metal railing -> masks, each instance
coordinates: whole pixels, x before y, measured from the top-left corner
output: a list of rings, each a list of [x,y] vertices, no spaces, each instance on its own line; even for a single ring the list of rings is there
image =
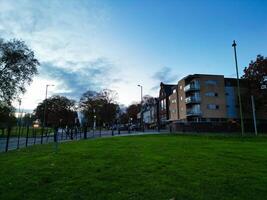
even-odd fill
[[[185,101],[186,104],[191,103],[200,103],[201,99],[199,96],[190,96],[186,98]]]
[[[189,116],[199,116],[203,113],[199,110],[195,109],[189,109],[191,110],[187,110],[186,115]]]
[[[191,83],[185,86],[184,89],[185,92],[189,91],[200,90],[200,84],[197,82],[193,82],[195,83]]]
[[[100,137],[109,137],[119,135],[147,134],[158,132],[161,132],[165,130],[152,131],[146,129],[146,133],[137,130],[133,130],[130,128],[123,130],[109,130],[99,127],[95,130],[89,127],[82,127],[60,128],[46,128],[38,129],[28,126],[24,127],[16,127],[12,129],[8,128],[0,130],[0,152],[6,152],[12,150],[23,148],[34,145],[39,144],[45,144],[54,142],[55,143],[59,143],[72,140],[89,139]]]

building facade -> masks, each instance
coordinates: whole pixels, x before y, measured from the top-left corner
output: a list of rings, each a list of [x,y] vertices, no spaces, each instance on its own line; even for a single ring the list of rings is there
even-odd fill
[[[194,75],[189,75],[178,81],[177,85],[173,84],[165,84],[161,82],[160,86],[159,97],[154,99],[153,103],[148,105],[144,104],[142,108],[143,116],[143,122],[146,128],[175,128],[181,131],[188,129],[208,130],[214,128],[215,132],[219,128],[225,131],[230,127],[231,130],[238,131],[240,116],[240,111],[237,82],[237,78],[226,78],[222,75],[198,74],[192,74]],[[251,96],[249,82],[243,79],[239,79],[240,91],[242,100],[243,116],[248,128],[253,121],[252,119]],[[260,105],[260,109],[256,109],[256,114],[257,122],[261,122],[261,130],[265,129],[262,125],[266,124],[267,116],[267,100],[265,104]],[[202,124],[209,126],[210,123],[204,123],[207,122],[221,122],[219,123],[211,123],[216,125],[219,127],[206,127]],[[199,128],[193,127],[185,127],[191,124],[198,124]],[[267,95],[267,76],[266,78],[266,85],[261,87],[266,90],[266,97]],[[181,122],[193,122],[191,123],[179,123]],[[217,125],[221,123],[221,128]],[[231,126],[227,127],[229,124],[233,124]],[[194,123],[196,122],[204,122],[202,123]],[[141,115],[139,112],[139,119]]]
[[[156,128],[158,125],[158,113],[159,109],[158,102],[158,98],[153,98],[148,104],[144,104],[142,109],[143,111],[143,121],[146,129],[147,128]]]
[[[173,119],[177,119],[179,118],[179,114],[178,99],[178,89],[177,85],[176,85],[172,87],[172,93],[169,97],[168,102],[169,100],[169,121],[171,121]]]
[[[195,74],[193,75],[189,75],[179,81],[176,87],[173,87],[172,94],[169,95],[169,111],[170,115],[169,122],[178,121],[195,121],[200,122],[207,121],[205,122],[216,121],[224,121],[230,119],[239,119],[239,108],[237,92],[236,79],[230,78],[226,78],[222,75]],[[248,87],[244,81],[240,81],[241,94],[248,93]],[[250,117],[249,115],[244,117]]]
[[[175,85],[169,84],[165,84],[161,82],[160,87],[158,102],[159,102],[159,118],[160,124],[161,126],[165,126],[170,118],[169,101],[169,97],[172,93],[173,91],[173,87],[177,86]]]

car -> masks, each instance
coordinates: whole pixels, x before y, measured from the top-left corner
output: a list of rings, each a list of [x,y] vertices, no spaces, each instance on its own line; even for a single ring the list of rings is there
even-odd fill
[[[129,126],[130,130],[137,130],[137,125],[135,124],[133,124]]]

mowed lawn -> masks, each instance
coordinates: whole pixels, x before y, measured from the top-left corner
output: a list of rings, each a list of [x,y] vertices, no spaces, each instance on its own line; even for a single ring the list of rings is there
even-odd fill
[[[162,135],[147,135],[140,136],[117,137],[78,141],[60,144],[58,153],[54,153],[53,145],[38,145],[21,150],[0,154],[0,199],[28,199],[99,199],[103,200],[112,199],[117,200],[124,199],[149,199],[153,200],[168,199],[201,199],[206,200],[233,199],[238,200],[267,199],[267,137],[251,138],[216,136]]]

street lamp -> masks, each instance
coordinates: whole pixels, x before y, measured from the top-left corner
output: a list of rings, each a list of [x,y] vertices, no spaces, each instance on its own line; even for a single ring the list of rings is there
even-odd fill
[[[244,128],[243,117],[242,106],[241,102],[240,87],[239,78],[238,67],[237,60],[236,45],[235,41],[234,39],[232,46],[234,49],[235,63],[236,69],[237,83],[238,93],[239,103],[240,115],[241,127],[242,137],[244,134]]]
[[[93,129],[95,132],[96,126],[96,116],[95,111],[96,113],[95,109],[93,109],[94,117],[93,115],[94,119]]]
[[[77,117],[75,117],[75,125],[76,127],[80,124],[78,112],[79,112],[79,106],[80,105],[76,104],[75,103],[74,108],[75,113],[76,111]]]
[[[45,98],[44,105],[43,123],[43,127],[45,127],[46,121],[46,110],[47,104],[46,106],[47,101],[46,103],[47,98],[48,88],[50,86],[55,86],[53,84],[49,85],[48,83],[46,86]]]
[[[136,86],[140,87],[141,91],[141,103],[142,105],[143,93],[143,86],[142,85],[138,85]]]
[[[21,116],[21,109],[20,111],[21,105],[21,99],[18,99],[19,107],[18,113],[17,116],[18,120],[17,123],[19,126],[20,128]]]
[[[140,109],[141,115],[141,121],[140,125],[141,125],[143,131],[144,131],[143,122],[143,112],[142,108],[143,94],[143,86],[139,84],[136,86],[140,87],[141,91],[141,111]]]
[[[18,117],[17,121],[18,119],[17,124],[19,125],[18,134],[17,149],[19,148],[20,137],[21,131],[21,122],[22,118],[21,107],[21,99],[19,99],[18,101],[19,103],[19,108]]]

